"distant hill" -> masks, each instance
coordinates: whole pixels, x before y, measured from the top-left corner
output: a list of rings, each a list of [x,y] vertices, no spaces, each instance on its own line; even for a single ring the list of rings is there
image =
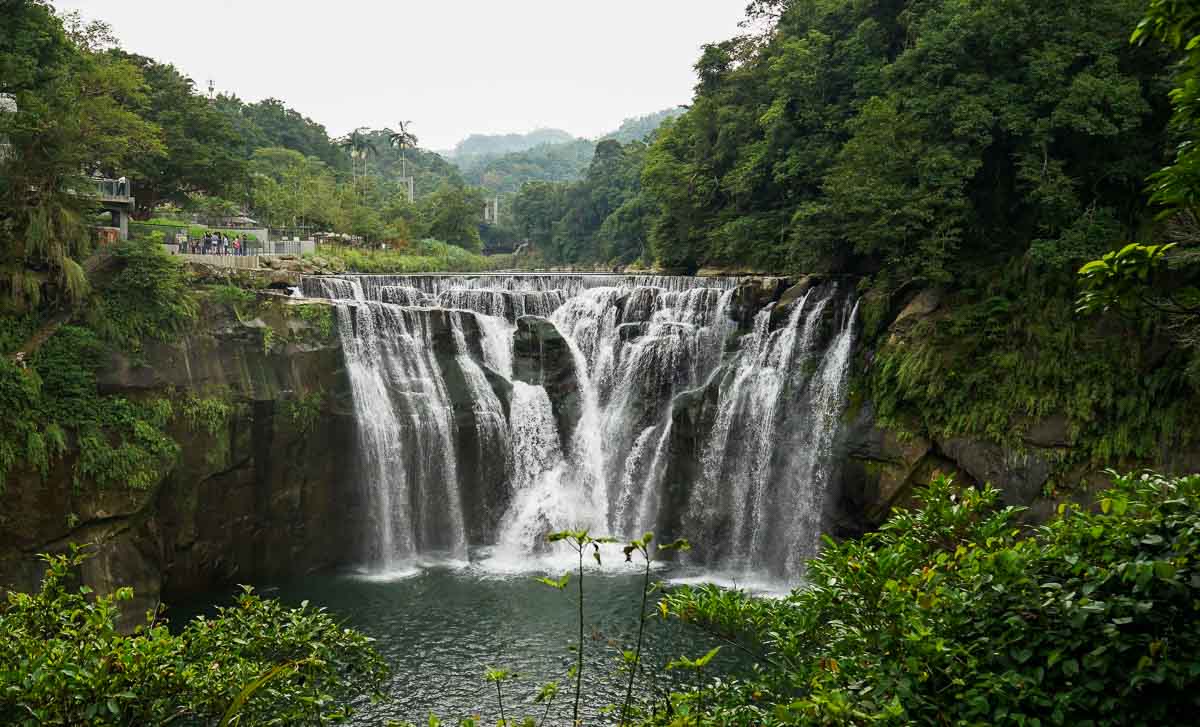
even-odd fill
[[[523,151],[494,156],[474,157],[460,165],[464,179],[470,184],[483,187],[499,194],[515,194],[526,181],[573,181],[581,178],[591,162],[595,149],[595,142],[582,138],[565,143],[545,144]]]
[[[505,154],[522,152],[543,145],[572,142],[576,138],[564,130],[547,128],[535,130],[524,134],[512,134],[496,135],[474,134],[459,143],[449,154],[453,159],[464,161],[475,157],[488,156],[499,156]]]
[[[643,116],[628,118],[623,121],[618,129],[605,135],[601,139],[615,139],[623,144],[633,141],[641,141],[658,129],[661,124],[670,119],[680,115],[685,111],[684,107],[680,106],[659,111]]]
[[[462,142],[446,157],[460,169],[467,183],[485,188],[500,195],[513,195],[528,181],[570,182],[582,179],[591,162],[598,140],[614,139],[624,144],[645,139],[665,121],[682,113],[683,107],[673,107],[642,116],[625,119],[617,129],[594,140],[576,138],[564,131],[553,129],[541,129],[525,134],[493,135],[472,135]]]

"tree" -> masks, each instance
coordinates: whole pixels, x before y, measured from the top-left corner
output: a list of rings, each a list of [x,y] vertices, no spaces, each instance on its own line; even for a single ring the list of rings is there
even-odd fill
[[[366,174],[366,164],[369,157],[378,153],[378,149],[368,135],[365,129],[357,129],[337,141],[338,145],[350,155],[352,162],[352,171],[353,181],[357,184],[358,179]]]
[[[400,154],[402,167],[401,170],[401,179],[408,179],[407,168],[407,159],[406,150],[416,148],[418,141],[417,137],[408,131],[408,126],[413,122],[409,121],[398,121],[399,131],[389,133],[388,140],[390,145],[398,150]]]
[[[0,287],[8,301],[20,306],[35,306],[45,297],[62,302],[80,302],[89,289],[81,261],[91,253],[92,234],[87,227],[95,205],[90,199],[90,184],[82,174],[131,168],[136,160],[162,157],[164,150],[159,129],[130,110],[144,101],[142,77],[134,65],[97,47],[83,47],[71,38],[46,2],[21,0],[5,4],[5,32],[0,35],[0,93],[13,94],[17,105],[16,113],[0,112],[0,136],[8,139],[9,151],[0,161]],[[94,27],[81,29],[80,40],[103,42],[106,34]]]
[[[465,187],[445,186],[423,201],[421,207],[426,232],[428,236],[463,248],[477,254],[482,251],[482,243],[479,232],[484,204],[484,196],[479,189]]]
[[[1133,32],[1132,43],[1143,46],[1157,40],[1181,57],[1170,96],[1173,112],[1170,127],[1179,140],[1172,161],[1149,177],[1152,205],[1157,209],[1171,243],[1154,245],[1128,244],[1084,265],[1078,272],[1081,291],[1078,301],[1080,313],[1114,310],[1130,314],[1146,309],[1165,317],[1177,341],[1197,352],[1191,367],[1194,379],[1200,383],[1200,252],[1194,248],[1200,241],[1200,227],[1197,222],[1200,205],[1200,64],[1200,3],[1195,0],[1151,0],[1148,10]]]
[[[147,57],[112,51],[116,56],[138,66],[146,83],[146,100],[130,109],[161,128],[166,149],[165,155],[140,157],[131,171],[134,178],[139,206],[148,217],[162,201],[185,205],[189,195],[200,193],[217,197],[238,196],[246,187],[246,166],[238,151],[239,139],[228,117],[214,103],[197,93],[193,81],[180,73],[174,66],[157,62]]]

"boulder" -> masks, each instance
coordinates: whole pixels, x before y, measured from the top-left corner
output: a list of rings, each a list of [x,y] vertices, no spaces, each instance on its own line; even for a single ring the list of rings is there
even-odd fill
[[[1062,414],[1054,414],[1039,420],[1028,424],[1022,439],[1031,446],[1042,448],[1066,448],[1073,445],[1070,423],[1067,417]]]
[[[989,483],[1001,490],[1001,499],[1004,505],[1028,506],[1043,496],[1044,487],[1052,472],[1052,466],[1042,456],[1033,451],[1017,452],[988,441],[966,437],[955,437],[937,441],[938,449],[949,459],[954,462],[979,483]]]
[[[833,508],[829,514],[835,535],[844,537],[856,535],[879,526],[893,507],[906,504],[912,489],[932,452],[933,445],[928,439],[915,435],[901,435],[877,426],[872,403],[868,401],[862,404],[844,429],[837,445],[841,465],[839,480],[830,499]]]

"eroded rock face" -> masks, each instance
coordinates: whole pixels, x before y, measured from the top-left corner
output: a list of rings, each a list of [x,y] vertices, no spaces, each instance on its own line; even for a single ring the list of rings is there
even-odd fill
[[[582,414],[582,402],[573,355],[567,342],[551,321],[535,316],[523,316],[517,320],[517,328],[514,340],[514,378],[525,383],[543,386],[546,390],[556,419],[564,451],[568,450],[573,435]]]
[[[178,412],[187,396],[219,400],[228,407],[228,416],[201,425],[177,415],[168,432],[183,447],[179,459],[159,484],[144,490],[73,482],[75,459],[70,453],[43,479],[33,474],[19,475],[0,497],[0,512],[6,513],[0,533],[0,588],[36,589],[42,572],[36,553],[64,551],[70,543],[89,544],[94,556],[81,568],[80,579],[102,594],[124,584],[135,587],[135,600],[124,612],[129,627],[161,600],[175,601],[236,583],[285,578],[340,564],[353,551],[346,535],[357,505],[352,483],[355,428],[340,346],[332,334],[289,314],[279,305],[263,305],[260,316],[243,322],[225,307],[204,304],[197,328],[174,344],[148,344],[137,361],[114,355],[98,376],[101,391],[133,398],[171,397]]]

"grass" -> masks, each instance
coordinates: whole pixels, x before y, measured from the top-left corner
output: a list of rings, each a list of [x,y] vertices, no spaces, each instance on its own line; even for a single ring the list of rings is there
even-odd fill
[[[511,268],[514,262],[511,255],[482,256],[472,253],[460,247],[429,238],[415,243],[404,249],[379,250],[323,245],[318,248],[316,256],[340,261],[350,273],[397,273],[402,274],[436,272],[481,272]]]

